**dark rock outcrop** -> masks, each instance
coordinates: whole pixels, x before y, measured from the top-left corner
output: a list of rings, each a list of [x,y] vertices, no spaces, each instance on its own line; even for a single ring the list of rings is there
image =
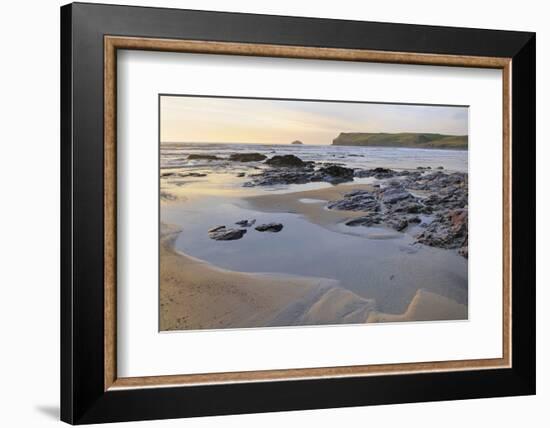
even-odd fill
[[[335,210],[360,211],[373,211],[375,212],[380,210],[380,204],[374,193],[366,190],[356,190],[345,194],[343,199],[332,201],[327,204],[327,208]]]
[[[381,224],[384,218],[379,214],[375,212],[371,212],[363,216],[351,219],[345,222],[345,225],[350,226],[363,226],[370,227],[376,225]]]
[[[380,199],[382,203],[389,204],[394,204],[401,201],[409,200],[413,200],[415,199],[412,194],[407,191],[401,186],[394,186],[396,187],[391,187],[384,189],[380,192]]]
[[[247,231],[244,229],[229,228],[229,229],[224,226],[219,226],[209,230],[208,233],[210,239],[221,241],[234,240],[241,239]]]
[[[214,155],[202,154],[189,154],[187,158],[189,160],[219,160],[220,158]]]
[[[399,174],[399,173],[393,170],[386,168],[378,167],[371,169],[363,170],[359,170],[355,171],[355,176],[360,178],[367,177],[373,177],[377,179],[384,179],[391,178]]]
[[[267,159],[267,156],[264,155],[260,153],[234,153],[230,155],[229,160],[233,161],[246,162],[258,162]]]
[[[255,219],[249,220],[246,219],[238,221],[234,224],[238,225],[242,227],[246,227],[246,228],[250,227],[256,223],[256,221]]]
[[[417,242],[427,245],[441,248],[456,249],[460,249],[461,254],[467,257],[468,231],[468,208],[463,208],[437,214],[431,223],[427,226],[425,230],[416,237]]]
[[[256,230],[262,232],[278,232],[282,230],[284,226],[280,223],[268,223],[266,224],[262,224],[258,226],[255,227]]]
[[[309,168],[275,168],[271,169],[267,169],[258,174],[248,176],[253,180],[242,185],[246,187],[261,186],[268,186],[285,184],[303,184],[315,181],[313,178],[313,170]]]
[[[296,156],[292,155],[276,155],[271,158],[265,161],[265,163],[271,166],[282,167],[300,167],[304,165],[304,163],[301,159]]]
[[[383,174],[386,178],[378,184],[373,185],[373,190],[356,190],[346,193],[342,199],[328,203],[327,208],[332,209],[365,212],[362,216],[347,220],[345,224],[349,226],[362,226],[371,227],[377,225],[382,225],[401,232],[411,226],[417,225],[424,229],[415,237],[417,243],[445,249],[457,249],[460,255],[468,258],[468,195],[467,186],[468,178],[466,173],[445,173],[439,170],[434,172],[429,170],[413,171],[404,174],[387,169],[380,168],[366,171],[368,175]],[[419,194],[413,194],[416,189]]]
[[[354,176],[354,172],[352,169],[344,167],[337,165],[330,165],[326,166],[322,166],[318,171],[319,174],[326,176],[327,179],[322,181],[328,181],[333,183],[340,182],[353,181]]]
[[[179,172],[178,177],[184,178],[189,177],[205,177],[209,174],[204,173],[194,172],[191,172],[187,173],[180,173]]]

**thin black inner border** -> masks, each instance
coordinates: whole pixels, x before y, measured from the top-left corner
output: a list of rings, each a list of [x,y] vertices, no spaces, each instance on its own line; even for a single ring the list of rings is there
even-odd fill
[[[162,97],[195,98],[230,99],[268,101],[283,101],[306,102],[333,103],[356,104],[394,105],[417,106],[444,107],[470,108],[470,105],[437,104],[423,103],[407,103],[371,101],[347,100],[310,99],[290,98],[260,97],[230,96],[232,95],[208,95],[186,94],[164,93],[158,93],[157,98],[157,140],[158,146],[157,157],[158,176],[157,199],[158,212],[157,239],[158,276],[157,293],[157,333],[164,332],[160,328],[160,297],[161,271],[160,267],[161,259],[160,253],[161,219],[161,211],[160,190],[161,182],[160,178],[161,164],[161,103]],[[237,328],[235,329],[205,329],[183,330],[177,330],[172,332],[208,332],[224,330],[245,330],[253,328],[263,328],[261,327]],[[469,262],[468,264],[468,316],[465,321],[470,319],[469,272]],[[468,157],[469,155],[469,114],[468,116]],[[293,326],[280,326],[272,328],[287,328]],[[322,326],[334,326],[334,324],[322,324]],[[342,324],[345,325],[354,325],[352,324]]]

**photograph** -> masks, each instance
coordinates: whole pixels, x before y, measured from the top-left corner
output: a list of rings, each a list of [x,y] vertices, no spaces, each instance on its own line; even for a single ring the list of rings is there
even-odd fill
[[[452,106],[313,100],[247,98],[159,94],[159,184],[160,331],[276,327],[468,319],[468,106]]]

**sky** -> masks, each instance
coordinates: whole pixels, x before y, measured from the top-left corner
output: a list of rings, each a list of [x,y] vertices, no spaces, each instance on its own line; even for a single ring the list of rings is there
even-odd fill
[[[460,107],[390,104],[356,103],[314,101],[296,101],[257,99],[197,97],[192,96],[161,96],[160,114],[161,134],[161,142],[221,142],[271,144],[286,144],[298,139],[305,144],[324,145],[331,144],[340,132],[429,132],[456,135],[466,135],[468,131],[468,107]]]

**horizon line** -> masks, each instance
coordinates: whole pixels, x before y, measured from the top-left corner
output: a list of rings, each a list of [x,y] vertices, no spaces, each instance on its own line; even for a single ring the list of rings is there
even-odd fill
[[[272,145],[291,145],[295,141],[302,141],[298,139],[289,142],[255,142],[233,141],[200,141],[192,140],[182,141],[184,140],[176,141],[163,141],[159,139],[160,144],[181,144],[185,143],[208,144],[249,144]],[[469,134],[455,134],[435,132],[412,132],[408,131],[400,132],[372,132],[352,131],[347,132],[340,132],[340,134],[396,134],[394,135],[403,134],[436,134],[455,137],[469,137]],[[317,143],[319,144],[301,142],[301,145],[332,145],[334,139],[329,144]]]

